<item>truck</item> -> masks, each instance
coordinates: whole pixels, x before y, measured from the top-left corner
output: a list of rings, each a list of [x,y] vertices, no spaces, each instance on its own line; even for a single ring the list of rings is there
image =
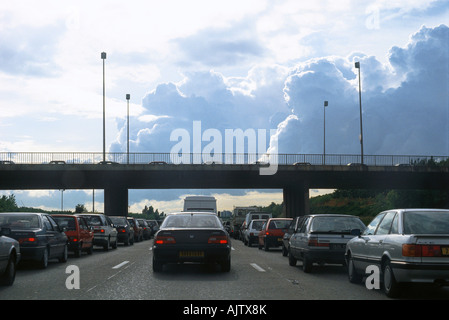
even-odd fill
[[[232,215],[231,225],[230,230],[231,228],[231,234],[235,239],[239,239],[241,235],[240,234],[240,228],[243,223],[245,220],[247,213],[254,211],[258,211],[259,210],[257,207],[253,206],[254,207],[234,207]]]
[[[252,212],[247,213],[245,220],[246,222],[246,226],[248,226],[252,219],[262,219],[267,220],[270,218],[272,218],[272,214],[271,213],[263,212],[256,212],[250,211]]]
[[[213,212],[217,214],[217,208],[216,201],[215,197],[209,196],[187,196],[184,200],[184,206],[183,211],[188,212],[188,211],[203,212]]]

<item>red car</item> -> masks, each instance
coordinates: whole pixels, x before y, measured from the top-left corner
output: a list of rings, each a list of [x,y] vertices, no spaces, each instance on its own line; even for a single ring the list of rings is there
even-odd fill
[[[270,218],[262,227],[261,231],[259,233],[258,238],[259,242],[258,247],[260,249],[264,248],[266,252],[271,247],[277,247],[281,246],[284,234],[288,228],[290,224],[293,219],[291,218]]]
[[[94,235],[93,230],[89,227],[87,222],[84,217],[76,216],[72,215],[58,214],[51,215],[56,221],[60,227],[65,228],[65,233],[69,241],[68,247],[69,251],[73,251],[76,257],[80,256],[82,251],[86,251],[88,255],[93,253],[93,241]]]

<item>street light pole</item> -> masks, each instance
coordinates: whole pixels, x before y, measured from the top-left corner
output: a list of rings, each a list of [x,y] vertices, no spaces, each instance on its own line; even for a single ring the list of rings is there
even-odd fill
[[[106,53],[104,52],[101,53],[101,58],[103,61],[103,162],[107,161],[106,160],[106,156],[105,138],[105,65]]]
[[[323,135],[324,139],[323,144],[323,165],[325,164],[326,150],[326,116],[326,108],[328,105],[328,101],[324,101],[324,108],[323,106],[324,112],[324,120],[323,131],[324,129]]]
[[[360,66],[360,62],[355,62],[355,68],[359,69],[358,70],[359,86],[359,98],[360,118],[360,134],[361,154],[361,163],[364,164],[364,160],[363,141],[363,135],[362,116],[362,109],[361,90],[361,85]]]
[[[127,106],[127,162],[129,165],[129,106],[130,94],[126,94]]]

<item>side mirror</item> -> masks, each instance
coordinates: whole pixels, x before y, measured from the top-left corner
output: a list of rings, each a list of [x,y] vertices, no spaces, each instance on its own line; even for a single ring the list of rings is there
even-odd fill
[[[350,234],[354,236],[360,236],[361,234],[361,230],[359,229],[351,229],[351,230]]]

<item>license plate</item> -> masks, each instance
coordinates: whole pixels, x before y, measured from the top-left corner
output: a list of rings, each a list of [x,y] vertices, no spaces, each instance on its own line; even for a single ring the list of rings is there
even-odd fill
[[[346,245],[344,244],[331,244],[330,247],[332,249],[338,250],[341,249],[345,249]]]
[[[441,247],[441,252],[443,256],[449,256],[449,247]]]
[[[202,251],[180,251],[179,253],[179,257],[182,258],[187,258],[196,257],[200,257],[198,258],[204,257],[204,252]]]

